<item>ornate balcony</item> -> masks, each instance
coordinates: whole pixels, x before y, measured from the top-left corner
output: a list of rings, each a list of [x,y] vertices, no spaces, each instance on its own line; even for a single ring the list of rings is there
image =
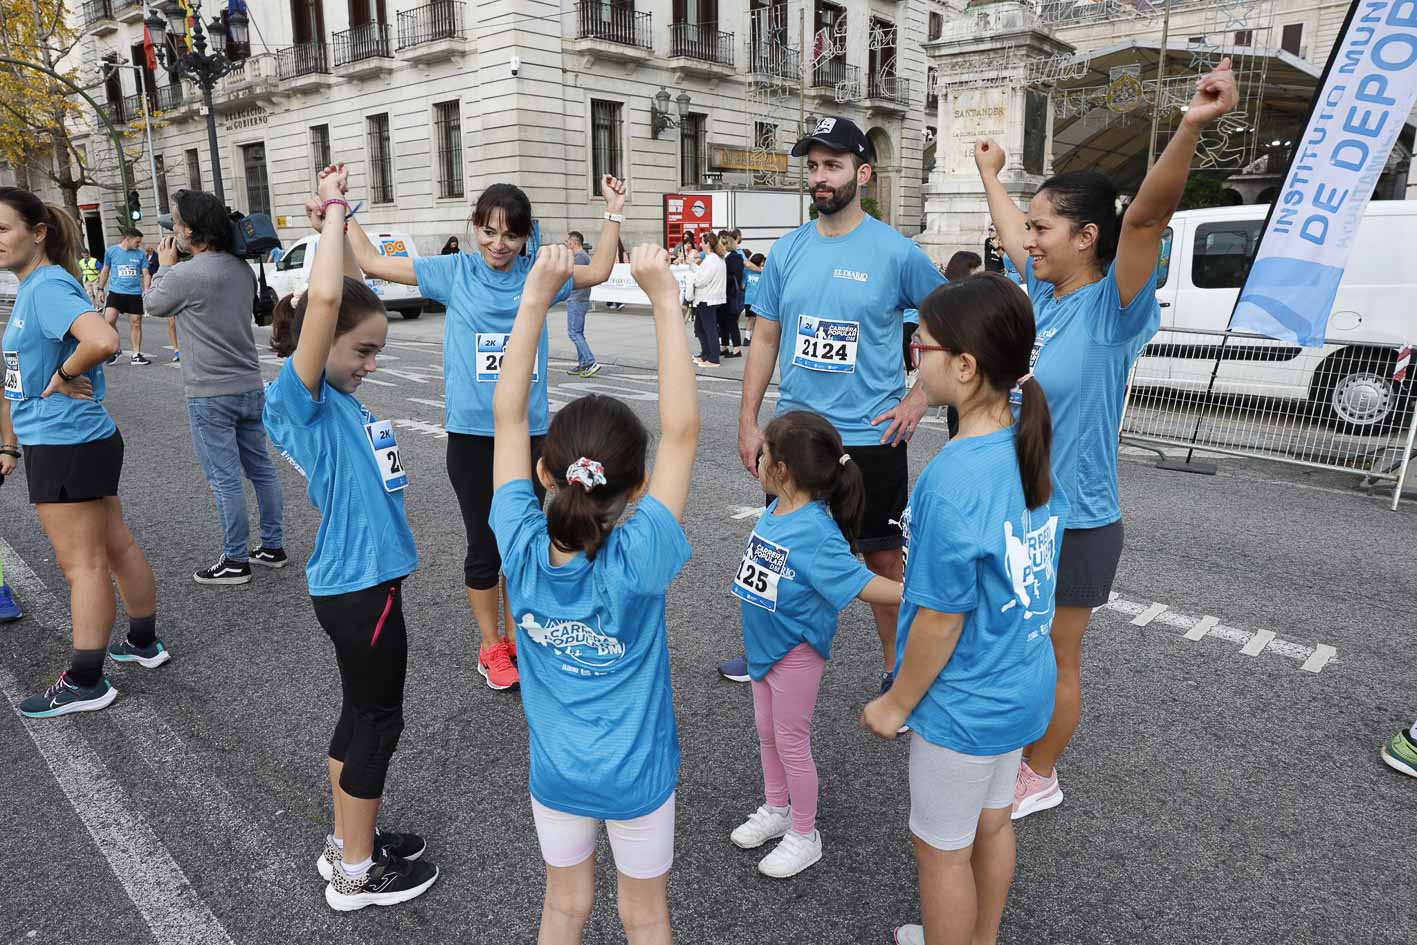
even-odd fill
[[[430,4],[397,13],[397,58],[411,62],[429,62],[460,56],[466,47],[464,22],[466,3],[455,0],[435,0]]]

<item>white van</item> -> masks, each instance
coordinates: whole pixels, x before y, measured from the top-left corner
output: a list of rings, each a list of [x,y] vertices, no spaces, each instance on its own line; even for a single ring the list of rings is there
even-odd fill
[[[1337,427],[1353,433],[1378,432],[1399,419],[1414,383],[1393,381],[1397,355],[1402,346],[1417,343],[1417,324],[1411,316],[1417,300],[1417,201],[1374,201],[1368,205],[1327,325],[1327,344],[1321,351],[1251,335],[1231,334],[1228,338],[1199,332],[1224,333],[1260,237],[1268,205],[1249,205],[1177,212],[1163,239],[1157,294],[1162,310],[1162,329],[1147,347],[1137,369],[1136,385],[1204,392],[1215,372],[1214,393],[1305,400]]]
[[[319,236],[312,232],[288,247],[277,263],[265,266],[266,281],[280,297],[308,284]],[[383,300],[387,311],[400,313],[404,319],[417,319],[428,302],[420,293],[417,286],[408,286],[369,277],[366,281],[375,294]],[[383,256],[415,258],[419,255],[412,237],[406,233],[391,231],[366,231],[370,239]]]

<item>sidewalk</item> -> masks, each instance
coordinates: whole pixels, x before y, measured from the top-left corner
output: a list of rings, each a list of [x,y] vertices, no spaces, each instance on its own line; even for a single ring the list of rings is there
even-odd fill
[[[657,369],[657,345],[651,311],[646,307],[628,307],[618,312],[605,310],[602,305],[595,305],[587,316],[585,332],[587,340],[599,363],[606,369],[621,367],[653,371]],[[574,363],[578,356],[566,333],[566,309],[563,303],[555,307],[547,314],[551,358]],[[696,373],[703,376],[742,379],[747,351],[745,347],[743,358],[722,358],[719,368],[696,368]],[[684,322],[690,355],[698,355],[699,347],[691,322]]]

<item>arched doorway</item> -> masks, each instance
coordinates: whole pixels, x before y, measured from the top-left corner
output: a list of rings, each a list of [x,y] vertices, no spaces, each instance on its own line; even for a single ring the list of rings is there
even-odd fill
[[[863,191],[863,201],[868,198],[873,199],[879,211],[879,218],[887,224],[894,225],[894,198],[899,169],[896,165],[895,149],[888,134],[883,128],[874,127],[867,131],[867,136],[875,152],[876,161],[873,167],[873,176],[871,181]]]

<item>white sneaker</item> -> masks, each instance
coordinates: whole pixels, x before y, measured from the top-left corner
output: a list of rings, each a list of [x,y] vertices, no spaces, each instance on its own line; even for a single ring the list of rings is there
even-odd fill
[[[895,945],[924,945],[925,941],[924,936],[923,926],[914,924],[908,924],[895,929],[893,939]]]
[[[820,831],[816,831],[809,837],[790,830],[773,851],[761,860],[758,865],[758,871],[772,878],[784,879],[792,877],[818,862],[822,856],[822,845]]]
[[[769,841],[784,836],[791,828],[790,808],[775,809],[765,804],[761,806],[742,824],[733,831],[729,839],[741,849],[754,849]]]

